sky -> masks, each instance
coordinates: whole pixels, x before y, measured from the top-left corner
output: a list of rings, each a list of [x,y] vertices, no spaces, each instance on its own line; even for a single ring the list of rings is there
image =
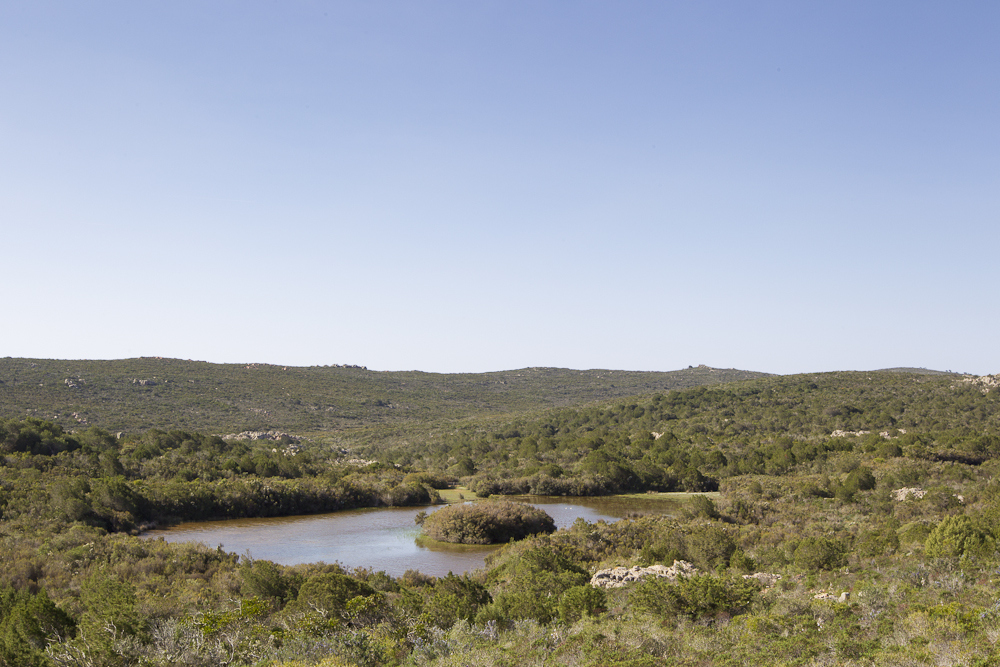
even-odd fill
[[[993,2],[517,2],[102,1],[87,3],[38,1],[0,5],[0,357],[111,359],[145,356],[294,365],[359,364],[375,370],[482,372],[537,366],[665,371],[699,364],[785,374],[908,366],[982,374],[1000,372],[1000,39],[1000,4]]]

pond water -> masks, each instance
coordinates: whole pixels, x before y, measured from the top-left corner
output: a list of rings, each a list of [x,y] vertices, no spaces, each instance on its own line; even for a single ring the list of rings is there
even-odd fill
[[[328,563],[337,562],[348,568],[363,567],[397,576],[412,568],[433,576],[443,576],[449,572],[462,573],[482,567],[486,556],[499,547],[493,546],[449,545],[417,545],[420,529],[413,520],[419,511],[433,512],[442,507],[370,508],[317,515],[185,523],[168,529],[148,531],[143,536],[150,539],[162,538],[169,542],[201,542],[210,547],[220,546],[227,551],[288,565],[323,561]],[[681,503],[664,494],[653,498],[617,497],[532,497],[513,498],[540,508],[550,514],[559,528],[570,527],[578,517],[592,523],[599,521],[615,521],[631,512],[674,513]]]

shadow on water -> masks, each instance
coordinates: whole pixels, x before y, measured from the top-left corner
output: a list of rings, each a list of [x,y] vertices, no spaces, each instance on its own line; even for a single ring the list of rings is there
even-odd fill
[[[186,523],[169,529],[149,531],[143,536],[152,539],[161,538],[171,542],[201,542],[211,547],[220,546],[225,550],[287,565],[315,562],[338,562],[349,568],[364,567],[398,576],[411,568],[435,576],[443,576],[449,572],[462,573],[481,567],[486,556],[496,550],[496,546],[449,545],[416,541],[421,531],[413,520],[419,511],[433,512],[443,506],[397,508],[370,508],[317,515]],[[550,497],[528,496],[511,498],[541,508],[552,516],[558,528],[567,528],[580,518],[592,523],[599,521],[615,521],[633,512],[671,514],[678,511],[684,502],[665,493],[653,497],[633,496],[589,497]]]

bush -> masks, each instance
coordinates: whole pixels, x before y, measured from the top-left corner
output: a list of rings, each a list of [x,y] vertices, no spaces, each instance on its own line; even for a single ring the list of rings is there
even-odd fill
[[[794,562],[798,567],[808,570],[815,570],[824,569],[829,570],[846,565],[847,560],[846,555],[847,550],[842,542],[833,539],[820,537],[807,537],[801,541],[795,550],[793,557]]]
[[[326,612],[342,612],[350,600],[356,597],[364,597],[372,595],[376,592],[366,584],[346,575],[334,572],[328,572],[311,577],[301,587],[293,607],[298,611],[306,611],[312,608]]]
[[[638,607],[654,614],[670,617],[681,615],[689,616],[695,619],[718,616],[722,614],[735,615],[747,611],[760,592],[757,583],[739,578],[722,578],[709,575],[696,575],[673,582],[664,578],[646,579],[635,588],[630,599]]]
[[[558,609],[560,621],[566,624],[574,623],[584,616],[596,616],[605,610],[606,601],[606,592],[602,589],[593,587],[588,584],[571,588],[565,592],[559,602]]]
[[[559,616],[559,604],[564,593],[578,587],[587,586],[591,574],[568,558],[553,550],[550,544],[540,541],[548,538],[537,538],[503,549],[486,563],[490,570],[487,576],[487,584],[498,591],[494,598],[494,603],[482,609],[476,618],[476,623],[481,624],[490,621],[506,622],[523,619],[532,619],[541,623],[548,623]],[[571,616],[574,601],[579,594],[575,594],[567,603],[567,611]]]
[[[503,543],[542,533],[551,533],[555,531],[555,521],[545,512],[525,504],[508,501],[489,501],[471,504],[451,505],[428,516],[423,523],[423,533],[434,539],[447,542],[469,544],[484,544]]]
[[[874,557],[891,554],[899,550],[900,542],[896,530],[889,526],[883,525],[861,532],[855,544],[855,551],[859,556]]]
[[[726,566],[736,549],[737,545],[728,531],[720,526],[712,525],[696,527],[685,538],[686,554],[700,569],[711,570]]]
[[[694,495],[689,499],[686,514],[693,518],[719,519],[720,514],[716,505],[713,500],[704,495]]]
[[[445,629],[449,628],[457,621],[461,619],[472,621],[479,608],[492,602],[492,598],[484,586],[474,581],[465,575],[459,576],[450,573],[435,583],[432,595],[426,601],[423,607],[424,618],[432,625]]]
[[[284,576],[278,566],[271,561],[250,559],[241,569],[243,584],[241,588],[241,594],[245,597],[256,597],[267,600],[272,600],[280,606],[295,596],[298,590],[291,578]]]
[[[977,528],[971,519],[967,516],[949,516],[939,523],[929,535],[925,544],[925,552],[928,557],[958,557],[984,548],[989,538]]]

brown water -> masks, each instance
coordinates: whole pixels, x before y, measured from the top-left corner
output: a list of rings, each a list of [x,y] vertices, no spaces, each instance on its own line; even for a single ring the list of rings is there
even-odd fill
[[[363,567],[397,576],[410,569],[440,577],[450,572],[461,573],[482,567],[486,556],[499,547],[493,546],[443,545],[425,546],[415,543],[420,531],[413,519],[419,511],[433,512],[443,506],[399,508],[371,508],[316,515],[185,523],[169,529],[149,531],[143,537],[174,542],[201,542],[210,547],[220,546],[227,551],[288,565],[315,562],[338,562],[348,568]],[[579,517],[589,522],[617,520],[629,512],[670,513],[679,507],[678,501],[659,496],[654,499],[627,497],[531,497],[515,498],[549,512],[559,528],[570,527]]]

